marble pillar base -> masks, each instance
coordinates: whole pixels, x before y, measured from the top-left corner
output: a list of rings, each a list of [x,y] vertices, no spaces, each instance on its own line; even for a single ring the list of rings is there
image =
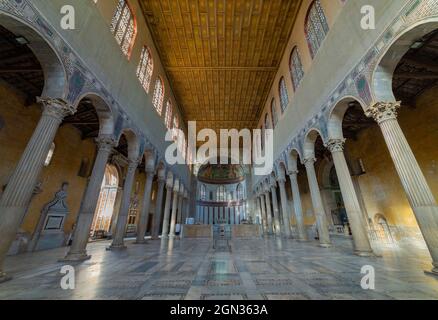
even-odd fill
[[[376,257],[375,253],[372,251],[359,251],[355,250],[354,253],[356,255],[362,257]]]
[[[12,279],[12,276],[10,276],[5,273],[1,272],[0,275],[0,283],[3,283],[8,281]]]
[[[438,278],[438,267],[433,268],[431,271],[429,271],[426,270],[426,271],[423,272],[427,275],[430,275]],[[1,284],[1,279],[0,282]]]
[[[126,245],[122,244],[118,245],[111,245],[105,249],[108,251],[112,251],[123,250],[127,249]]]
[[[433,269],[430,271],[425,271],[426,274],[435,275],[433,276],[438,276],[438,264],[434,263],[433,264]]]
[[[141,240],[136,240],[133,244],[143,245],[148,243],[149,242],[145,239]]]
[[[319,247],[325,248],[329,248],[333,246],[330,244],[319,244]]]
[[[87,253],[85,252],[83,253],[71,253],[67,254],[64,258],[57,260],[60,262],[80,262],[85,261],[91,259],[91,255],[87,255]]]

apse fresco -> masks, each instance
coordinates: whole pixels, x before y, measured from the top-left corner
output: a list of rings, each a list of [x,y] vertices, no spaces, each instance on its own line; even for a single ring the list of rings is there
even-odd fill
[[[6,315],[3,300],[142,300],[141,311],[150,310],[160,319],[203,319],[238,316],[279,319],[291,310],[291,300],[379,300],[438,300],[438,5],[438,0],[17,0],[0,0],[0,310]],[[112,308],[91,308],[100,319]],[[71,307],[62,312],[85,314],[82,308]],[[402,306],[383,308],[393,315]],[[13,302],[10,314],[18,313]]]
[[[227,165],[219,164],[207,164],[200,167],[198,175],[198,179],[203,182],[215,184],[230,184],[240,182],[245,179],[244,175],[245,175],[244,169],[241,165],[231,164],[225,164]]]

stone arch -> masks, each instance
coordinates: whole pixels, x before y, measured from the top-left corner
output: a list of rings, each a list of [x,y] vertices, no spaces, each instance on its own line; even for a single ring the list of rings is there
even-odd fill
[[[288,172],[296,172],[298,169],[298,161],[302,159],[302,158],[301,154],[299,150],[294,148],[288,154],[287,164],[287,168]]]
[[[139,137],[136,132],[132,129],[128,128],[124,128],[126,129],[123,129],[117,140],[119,144],[120,143],[121,137],[125,136],[127,142],[128,152],[128,158],[131,160],[136,160],[139,158],[140,154],[140,141]]]
[[[343,123],[344,117],[351,104],[355,102],[360,104],[363,110],[365,111],[366,107],[362,100],[356,97],[352,96],[344,96],[337,101],[332,108],[329,114],[327,125],[328,139],[344,139],[343,128]]]
[[[166,180],[166,166],[164,162],[165,161],[160,160],[158,163],[157,168],[157,173],[158,179]]]
[[[152,150],[147,150],[144,152],[145,168],[148,171],[155,171],[156,167],[156,159],[155,152]]]
[[[277,178],[285,179],[288,169],[287,171],[287,163],[284,161],[280,161],[276,167]]]
[[[68,83],[67,78],[67,74],[63,63],[57,51],[41,33],[27,23],[16,17],[0,11],[0,24],[16,35],[23,37],[28,43],[27,45],[34,54],[40,63],[43,70],[44,78],[44,87],[41,96],[44,97],[56,99],[66,99]]]
[[[334,162],[324,158],[321,162],[321,164],[318,169],[319,169],[318,172],[317,176],[318,176],[321,183],[321,187],[323,187],[328,188],[332,186],[331,179],[331,174],[334,167]]]
[[[304,158],[300,159],[303,161],[306,159],[310,158],[315,157],[315,144],[318,137],[318,136],[325,142],[324,136],[319,129],[313,128],[309,130],[305,136],[303,146],[303,152]]]
[[[99,122],[99,135],[114,135],[115,127],[115,120],[114,113],[113,109],[106,99],[97,93],[92,92],[88,92],[83,94],[77,98],[73,105],[76,107],[83,101],[86,99],[90,101],[93,107],[97,114]]]
[[[412,25],[401,34],[396,37],[379,58],[375,68],[372,73],[371,82],[371,89],[374,102],[395,102],[396,100],[392,89],[393,77],[394,72],[399,62],[417,40],[435,30],[438,29],[438,17],[433,17],[418,22]]]

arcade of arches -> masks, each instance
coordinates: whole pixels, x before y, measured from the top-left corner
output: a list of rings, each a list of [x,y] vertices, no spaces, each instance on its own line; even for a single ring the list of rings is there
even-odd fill
[[[59,28],[60,7],[68,1],[16,0],[0,3],[0,299],[20,298],[41,299],[390,299],[438,299],[438,8],[437,0],[402,0],[384,4],[381,0],[207,1],[84,0],[75,5],[78,27],[88,32],[73,32]],[[251,165],[192,161],[200,145],[190,148],[187,121],[197,121],[197,129],[273,129],[273,167],[267,175],[259,176]],[[77,272],[76,291],[57,290],[60,267],[72,264]],[[375,6],[377,31],[360,29],[361,4]],[[370,265],[376,269],[376,290],[361,289],[361,266]],[[187,164],[170,165],[166,159],[166,152],[171,143]],[[269,150],[263,142],[260,151]]]

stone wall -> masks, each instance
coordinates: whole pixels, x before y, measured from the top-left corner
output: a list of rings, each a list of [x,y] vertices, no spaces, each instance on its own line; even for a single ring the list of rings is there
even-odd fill
[[[373,219],[376,214],[383,214],[390,225],[418,229],[417,222],[410,206],[379,128],[375,126],[364,131],[359,136],[358,141],[348,141],[346,147],[352,159],[362,159],[367,173],[359,178],[360,185],[369,216]],[[438,199],[438,150],[437,146],[438,136],[438,92],[436,87],[419,96],[415,107],[403,107],[399,113],[399,123],[411,147],[433,193]],[[416,232],[410,231],[402,234],[411,234]]]
[[[83,193],[87,183],[87,178],[78,176],[82,161],[88,159],[89,173],[95,157],[95,147],[92,140],[82,140],[79,131],[70,125],[61,126],[55,138],[55,151],[50,165],[44,168],[39,180],[40,185],[29,206],[21,227],[20,233],[27,239],[31,237],[38,222],[43,207],[52,200],[55,194],[65,181],[69,184],[67,202],[70,213],[67,217],[64,227],[66,235],[70,233],[76,220]],[[23,97],[4,84],[0,82],[0,117],[4,123],[0,131],[0,146],[1,150],[0,165],[0,197],[36,126],[41,115],[41,108],[37,105],[25,106]]]

